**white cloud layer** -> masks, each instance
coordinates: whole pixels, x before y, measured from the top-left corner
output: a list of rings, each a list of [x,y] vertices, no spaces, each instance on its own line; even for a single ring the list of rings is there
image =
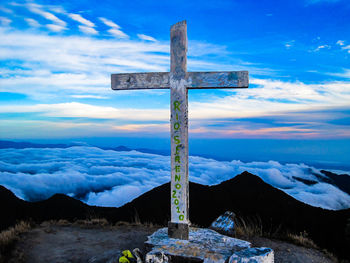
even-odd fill
[[[57,148],[49,149],[0,149],[0,184],[10,189],[18,196],[27,200],[38,200],[47,198],[56,193],[63,193],[83,199],[90,205],[109,206],[120,206],[153,188],[169,181],[170,175],[170,160],[168,156],[142,153],[136,151],[120,152],[84,146],[77,146],[64,149]],[[350,207],[350,196],[332,185],[319,181],[323,176],[318,169],[302,164],[281,164],[274,161],[245,163],[237,160],[229,162],[190,156],[190,180],[204,185],[213,185],[229,179],[245,171],[258,175],[266,182],[282,190],[297,199],[311,205],[335,210]],[[296,177],[302,179],[316,181],[315,185],[307,185],[295,179]]]

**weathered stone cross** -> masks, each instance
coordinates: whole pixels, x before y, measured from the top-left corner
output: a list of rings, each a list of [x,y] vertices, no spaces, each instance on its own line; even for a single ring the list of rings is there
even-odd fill
[[[168,226],[168,234],[170,238],[188,239],[189,229],[189,194],[188,171],[188,89],[230,88],[248,88],[248,71],[226,72],[187,72],[187,25],[185,20],[172,26],[170,34],[171,40],[171,68],[170,73],[166,72],[144,73],[116,74],[112,74],[111,79],[112,90],[153,89],[170,89],[171,91],[171,154],[171,220]]]

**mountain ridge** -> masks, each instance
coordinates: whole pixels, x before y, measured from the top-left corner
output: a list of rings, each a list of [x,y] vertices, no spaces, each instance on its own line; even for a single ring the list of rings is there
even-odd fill
[[[347,256],[347,248],[350,241],[346,235],[345,231],[350,214],[350,209],[334,211],[310,206],[297,200],[280,190],[266,183],[259,177],[247,172],[213,186],[208,186],[190,182],[190,222],[203,227],[207,227],[218,216],[228,210],[235,212],[238,217],[253,221],[258,224],[267,232],[272,233],[280,231],[284,233],[298,233],[306,231],[310,236],[320,247],[325,248],[343,257]],[[0,210],[4,216],[0,216],[0,225],[2,229],[20,220],[31,220],[38,222],[54,219],[54,220],[65,219],[72,221],[78,219],[91,218],[95,217],[104,218],[111,222],[124,221],[133,222],[131,221],[150,222],[166,226],[170,218],[170,184],[166,183],[145,193],[119,208],[90,206],[78,200],[62,194],[56,194],[46,200],[31,203],[19,199],[4,187],[0,187]],[[4,205],[12,203],[11,207]]]

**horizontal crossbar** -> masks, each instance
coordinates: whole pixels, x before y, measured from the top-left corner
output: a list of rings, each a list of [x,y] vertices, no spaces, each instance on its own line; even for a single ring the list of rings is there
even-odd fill
[[[226,72],[187,72],[187,87],[190,89],[198,89],[221,88],[248,88],[249,80],[248,71],[230,71]],[[169,79],[170,73],[166,72],[157,72],[153,73],[133,73],[111,74],[111,86],[113,90],[125,90],[148,89],[170,89],[170,84]]]

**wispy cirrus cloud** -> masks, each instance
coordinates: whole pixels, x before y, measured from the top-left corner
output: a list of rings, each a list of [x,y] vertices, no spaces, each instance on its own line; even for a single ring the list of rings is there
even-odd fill
[[[189,103],[190,133],[197,137],[258,138],[264,137],[281,138],[340,138],[349,137],[350,134],[346,120],[350,118],[350,109],[348,103],[350,96],[350,83],[342,83],[334,82],[322,84],[312,84],[285,82],[273,80],[253,79],[251,80],[255,87],[248,89],[229,92],[224,97],[210,98],[210,100],[199,102],[193,102]],[[54,120],[58,118],[73,118],[77,123],[82,118],[89,120],[99,119],[103,120],[105,126],[99,128],[108,133],[112,130],[122,132],[126,131],[142,133],[152,131],[158,134],[167,134],[169,129],[169,108],[134,109],[129,107],[97,106],[84,103],[70,102],[71,103],[47,104],[40,104],[14,107],[10,106],[0,106],[0,113],[4,114],[17,113],[31,113]],[[153,126],[154,122],[160,122],[162,129],[158,129]],[[129,124],[124,124],[123,121],[129,121]]]
[[[288,41],[284,43],[284,44],[287,50],[288,49],[289,49],[295,45],[295,40],[290,40],[292,41]]]
[[[169,113],[168,104],[154,102],[152,96],[146,96],[147,111],[113,104],[108,100],[115,96],[122,96],[127,100],[126,92],[113,93],[110,89],[110,74],[122,72],[169,71],[169,42],[156,39],[146,34],[122,31],[118,19],[88,15],[83,12],[73,12],[59,5],[41,5],[31,2],[22,4],[9,4],[8,7],[25,8],[30,9],[23,18],[34,29],[10,27],[0,28],[0,60],[7,66],[0,68],[0,92],[16,92],[38,101],[11,111],[6,105],[0,109],[3,118],[2,123],[6,120],[13,130],[23,119],[10,121],[5,115],[23,113],[29,114],[32,122],[22,122],[29,130],[42,125],[54,127],[59,118],[71,118],[71,124],[66,121],[60,132],[65,128],[83,129],[83,123],[105,122],[105,128],[96,124],[100,131],[110,132],[111,130],[140,132],[152,129],[152,122],[160,127],[157,132],[168,132],[163,124],[168,123]],[[247,90],[228,90],[219,96],[215,96],[190,103],[191,132],[203,136],[214,134],[230,137],[251,136],[307,136],[328,136],[325,126],[330,118],[323,119],[318,117],[331,109],[348,108],[349,94],[349,83],[345,81],[331,81],[312,84],[299,81],[289,81],[278,77],[279,71],[260,64],[244,61],[230,51],[228,46],[193,40],[189,42],[188,63],[189,71],[226,70],[249,70],[251,87]],[[344,127],[339,125],[331,127],[337,129],[336,135],[348,136]],[[345,40],[339,40],[336,45],[345,50],[349,49]],[[270,123],[251,122],[247,119],[255,118],[265,122],[267,117],[271,117]],[[329,48],[326,44],[319,44],[316,49],[320,50]],[[290,49],[296,41],[292,40],[284,43]],[[348,73],[346,69],[339,77],[347,78]],[[109,105],[102,105],[96,100],[108,101]],[[126,117],[131,115],[131,123],[125,123]],[[282,119],[292,115],[288,123]],[[308,116],[317,122],[308,120],[303,117]],[[151,94],[146,91],[137,91],[143,94]],[[11,19],[19,19],[8,15]]]
[[[49,117],[63,117],[80,118],[103,119],[113,119],[136,120],[149,120],[147,121],[158,120],[163,121],[169,119],[169,114],[168,110],[159,110],[151,109],[153,110],[141,109],[139,110],[130,108],[122,109],[118,109],[114,107],[98,106],[74,102],[69,103],[51,104],[42,104],[23,106],[19,106],[16,110],[12,110],[10,106],[0,106],[0,112],[3,113],[20,113],[20,112],[24,113],[35,112],[40,113],[44,116]]]
[[[348,46],[343,46],[342,49],[348,51],[346,52],[350,53],[350,45],[346,45]]]
[[[98,34],[98,31],[92,27],[85,26],[81,25],[78,26],[78,27],[81,32],[88,34],[94,35]]]
[[[0,25],[5,27],[11,24],[12,20],[6,17],[0,17]]]
[[[48,95],[61,94],[58,90],[74,94],[78,92],[92,95],[97,93],[104,94],[109,90],[109,74],[126,71],[166,71],[169,63],[168,48],[165,43],[160,43],[116,40],[112,39],[105,40],[79,36],[48,36],[47,34],[0,29],[0,37],[4,40],[0,44],[0,60],[5,61],[13,61],[15,67],[1,69],[4,74],[0,80],[1,90],[10,92],[22,85],[31,85],[31,88],[21,91],[35,97]],[[47,89],[48,86],[54,86],[54,89]],[[158,54],[162,51],[164,55]],[[158,51],[157,55],[153,54]]]
[[[41,26],[38,22],[37,20],[30,18],[25,18],[25,20],[28,24],[28,25],[32,27],[37,28]]]
[[[18,87],[25,85],[31,85],[30,89],[20,90],[25,94],[35,97],[54,96],[59,95],[63,92],[68,93],[68,96],[80,93],[87,95],[105,95],[110,92],[109,87],[109,73],[128,72],[161,71],[168,71],[170,62],[169,53],[169,42],[161,42],[118,39],[105,39],[83,36],[48,35],[41,33],[26,31],[0,29],[0,36],[3,40],[0,44],[0,60],[5,61],[10,61],[14,67],[1,69],[4,77],[0,79],[1,91],[11,92]],[[224,68],[234,70],[239,68],[245,62],[239,62],[235,65],[223,65],[206,61],[204,57],[212,57],[216,54],[227,54],[225,47],[196,41],[191,43],[189,64],[192,70],[201,70],[208,67],[216,69]],[[260,69],[249,65],[252,71],[261,74],[272,74],[270,69]],[[48,90],[48,86],[53,87]]]
[[[10,9],[3,6],[0,6],[0,11],[1,11],[8,14],[13,14],[13,11]]]
[[[71,95],[72,98],[79,98],[77,99],[82,98],[86,98],[101,99],[106,99],[109,97],[97,95]]]
[[[44,6],[33,3],[27,3],[26,6],[27,7],[29,11],[42,17],[49,21],[53,22],[53,24],[49,24],[45,26],[51,30],[51,31],[58,32],[62,31],[66,29],[67,23],[61,19],[59,18],[54,14],[43,9],[43,7]]]
[[[157,40],[154,38],[150,36],[142,34],[137,34],[138,37],[143,40],[156,42]]]
[[[79,30],[84,33],[94,35],[98,34],[98,31],[95,29],[96,25],[92,22],[91,21],[84,18],[79,14],[75,14],[69,13],[71,14],[67,14],[70,18],[80,23],[81,25],[78,26]]]
[[[344,46],[345,45],[345,41],[343,40],[339,40],[335,43],[340,46]]]
[[[88,27],[95,27],[95,24],[92,22],[84,18],[79,14],[75,14],[71,13],[67,15],[69,16],[69,17],[74,20]]]
[[[121,27],[112,21],[103,17],[98,18],[106,25],[110,27],[110,29],[108,31],[110,34],[118,38],[125,39],[125,38],[129,38],[129,36],[119,29],[121,29]]]
[[[112,21],[103,17],[98,18],[106,25],[112,28],[120,29],[120,26],[115,23]]]
[[[326,44],[325,45],[321,45],[317,47],[312,51],[317,52],[323,49],[331,49],[331,46]]]
[[[328,110],[334,108],[347,108],[350,97],[350,83],[331,82],[322,84],[307,84],[300,82],[286,82],[273,80],[259,79],[251,79],[251,83],[256,86],[250,89],[238,90],[234,90],[224,97],[212,98],[206,102],[192,102],[190,105],[190,117],[196,119],[219,119],[267,116],[273,115],[277,113],[290,112],[289,113],[316,110]],[[0,106],[0,112],[45,112],[49,110],[57,117],[75,117],[98,118],[118,118],[119,110],[112,107],[96,106],[80,103],[68,103],[64,104],[42,104],[27,106],[20,106],[13,108],[9,106]],[[151,111],[149,116],[138,116],[144,110],[132,112],[135,119],[156,120],[164,120],[169,117],[163,113],[169,111],[165,108],[162,112],[155,110]],[[125,113],[133,109],[125,109]],[[62,112],[60,109],[68,109]],[[73,79],[70,83],[74,83]]]
[[[350,79],[350,69],[344,69],[340,72],[336,73],[329,73],[329,75],[335,76],[343,78]]]

